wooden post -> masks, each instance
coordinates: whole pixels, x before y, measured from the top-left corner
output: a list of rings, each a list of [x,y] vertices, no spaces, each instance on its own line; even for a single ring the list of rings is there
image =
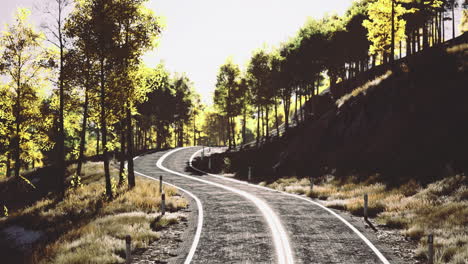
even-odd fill
[[[209,157],[208,164],[208,169],[211,170],[211,165],[212,167],[211,162],[211,157]]]
[[[368,218],[368,194],[364,194],[364,219],[367,220]]]
[[[252,173],[252,168],[250,165],[248,168],[248,181],[251,181]]]
[[[160,184],[159,189],[161,194],[163,191],[163,177],[164,176],[160,175],[159,180]]]
[[[165,215],[165,194],[166,193],[162,192],[161,207],[161,215]]]
[[[202,150],[202,156],[201,154],[202,159],[204,159],[205,153],[205,149],[203,145]]]
[[[314,182],[313,181],[313,177],[311,176],[309,177],[310,183],[310,191],[314,190],[313,189]]]
[[[433,264],[434,262],[434,256],[433,239],[433,234],[429,234],[428,237],[428,264]]]
[[[126,243],[126,264],[130,264],[131,262],[131,236],[129,235],[127,235],[125,239]]]

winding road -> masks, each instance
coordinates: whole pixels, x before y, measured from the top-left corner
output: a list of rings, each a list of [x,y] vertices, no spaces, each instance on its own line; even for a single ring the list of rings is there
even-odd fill
[[[310,199],[300,196],[284,193],[222,176],[209,174],[192,167],[191,162],[195,156],[200,154],[201,147],[181,148],[144,155],[135,159],[135,170],[141,176],[157,179],[162,175],[164,183],[177,187],[190,201],[190,216],[188,220],[189,226],[184,234],[182,245],[170,263],[338,263],[398,263],[392,256],[391,252],[379,245],[375,236],[365,228],[363,222],[329,209]]]

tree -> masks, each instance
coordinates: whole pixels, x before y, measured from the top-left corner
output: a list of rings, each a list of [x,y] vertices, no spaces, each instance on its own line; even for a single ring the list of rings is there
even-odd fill
[[[157,17],[148,9],[144,7],[145,0],[121,0],[117,2],[117,22],[119,26],[118,31],[120,34],[119,39],[121,40],[118,44],[118,51],[120,65],[122,68],[122,80],[126,85],[124,96],[127,100],[125,104],[127,119],[127,145],[128,179],[130,188],[135,187],[135,178],[133,164],[133,149],[132,140],[133,142],[131,115],[132,110],[135,106],[135,102],[144,101],[144,96],[148,91],[141,88],[146,88],[146,86],[139,86],[134,84],[131,72],[137,70],[141,55],[150,48],[154,48],[156,38],[161,31],[162,27]]]
[[[176,141],[176,145],[182,147],[184,144],[184,125],[188,123],[189,121],[193,105],[192,106],[193,90],[193,84],[185,74],[180,75],[176,75],[173,81],[173,85],[175,92],[174,102],[175,110],[174,120],[175,134],[177,139]]]
[[[235,97],[238,95],[240,71],[239,66],[233,63],[232,59],[228,58],[228,60],[220,67],[219,72],[217,78],[216,86],[214,94],[214,104],[218,111],[226,116],[227,120],[227,131],[229,148],[236,146],[235,135],[235,117],[240,114],[240,102],[239,97]]]
[[[40,80],[42,70],[44,69],[42,43],[44,39],[43,35],[37,32],[28,21],[30,12],[26,9],[17,9],[15,24],[9,25],[0,39],[0,46],[4,47],[3,51],[1,55],[2,63],[1,69],[7,74],[13,93],[11,93],[13,105],[12,110],[14,135],[10,142],[15,168],[15,177],[20,177],[21,161],[27,159],[30,154],[37,150],[33,144],[35,136],[40,136],[34,134],[34,126],[41,119],[38,119],[40,99],[38,95],[39,90],[38,83]],[[22,153],[22,148],[29,148],[30,152]],[[9,100],[8,97],[3,100]]]
[[[252,88],[252,94],[253,102],[257,108],[257,146],[260,142],[261,133],[260,130],[260,122],[262,118],[261,114],[263,113],[263,107],[267,108],[266,109],[266,120],[268,123],[268,107],[270,103],[269,93],[265,93],[268,89],[268,80],[270,72],[270,62],[268,54],[263,50],[258,50],[254,52],[254,53],[248,65],[247,70],[247,75]],[[267,138],[268,136],[268,129],[267,131]]]
[[[251,98],[251,91],[249,81],[246,76],[246,75],[245,71],[241,76],[238,85],[237,93],[235,97],[239,99],[239,106],[241,110],[242,114],[242,127],[241,131],[242,137],[242,144],[246,144],[247,142],[246,131],[247,120],[248,116],[250,116],[252,111],[251,108],[252,99]]]
[[[65,20],[65,14],[68,8],[71,4],[70,0],[51,0],[54,6],[46,8],[46,13],[49,14],[53,22],[49,24],[43,24],[43,26],[48,32],[50,36],[48,39],[59,51],[59,68],[57,85],[59,90],[59,100],[58,123],[57,151],[58,171],[57,180],[61,196],[63,199],[65,192],[65,187],[64,183],[65,177],[65,139],[64,116],[64,109],[65,101],[64,97],[65,89],[65,79],[64,72],[65,54],[66,50],[65,45],[66,40],[64,32]]]
[[[364,20],[363,25],[368,31],[368,37],[372,44],[370,47],[369,52],[373,55],[382,54],[382,61],[386,62],[389,56],[395,52],[392,49],[393,44],[391,43],[402,41],[405,37],[405,29],[406,21],[401,17],[408,12],[413,12],[412,10],[408,10],[398,3],[394,3],[394,0],[378,0],[368,5],[368,12],[369,18],[368,20]]]

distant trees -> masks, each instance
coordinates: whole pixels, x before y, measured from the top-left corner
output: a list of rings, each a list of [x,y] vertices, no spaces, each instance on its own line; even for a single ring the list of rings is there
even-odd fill
[[[338,83],[354,77],[374,66],[392,61],[397,58],[412,54],[424,48],[440,43],[444,40],[444,20],[453,20],[453,8],[457,5],[457,1],[443,0],[363,0],[354,2],[344,16],[331,15],[320,19],[308,19],[295,36],[281,44],[279,48],[270,49],[264,48],[255,51],[245,68],[245,72],[239,70],[240,74],[236,83],[241,95],[248,93],[248,97],[236,96],[228,100],[230,94],[225,85],[219,85],[214,96],[219,114],[227,117],[229,112],[227,135],[229,147],[233,146],[231,138],[237,137],[232,128],[238,122],[242,123],[241,137],[245,139],[246,125],[250,110],[255,109],[253,117],[256,124],[256,141],[258,145],[264,139],[268,140],[273,128],[279,136],[279,117],[284,116],[284,126],[287,131],[290,126],[292,115],[296,124],[312,116],[311,108],[306,108],[304,104],[329,85],[332,95],[336,95]],[[223,64],[217,77],[227,70]],[[238,105],[240,110],[233,111],[233,105]],[[241,121],[235,118],[243,112]],[[270,115],[273,109],[275,118]],[[241,98],[241,104],[236,102]],[[450,16],[445,15],[450,12]]]

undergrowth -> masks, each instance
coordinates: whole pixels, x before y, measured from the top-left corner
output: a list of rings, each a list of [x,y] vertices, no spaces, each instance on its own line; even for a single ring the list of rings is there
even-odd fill
[[[425,186],[421,186],[414,181],[410,181],[396,188],[391,188],[378,181],[378,176],[372,177],[365,182],[359,181],[352,177],[346,180],[338,180],[330,175],[321,178],[313,187],[311,192],[309,179],[287,178],[280,179],[270,184],[263,182],[262,185],[279,190],[299,194],[304,194],[310,197],[320,199],[327,207],[344,210],[358,216],[363,216],[363,195],[368,193],[369,201],[369,216],[374,217],[379,224],[400,230],[402,235],[417,242],[416,256],[421,259],[427,259],[427,234],[434,234],[435,263],[466,264],[468,260],[468,177],[464,175],[452,176]]]
[[[131,235],[133,246],[137,248],[144,248],[160,237],[156,226],[168,226],[166,217],[170,217],[171,225],[180,219],[171,217],[172,213],[187,206],[187,200],[179,196],[176,189],[165,185],[167,216],[159,218],[160,201],[159,182],[143,178],[137,178],[137,183],[135,187],[129,190],[124,186],[118,186],[114,183],[115,198],[109,202],[105,194],[102,164],[90,162],[84,165],[80,183],[67,190],[65,198],[61,201],[51,197],[47,197],[36,202],[30,206],[14,212],[10,212],[8,217],[0,218],[0,228],[11,225],[18,225],[27,229],[43,231],[49,239],[43,239],[36,245],[30,261],[34,263],[124,263],[124,257],[125,235]],[[73,164],[68,169],[68,175],[74,175],[76,168]],[[111,168],[111,176],[115,179],[118,173],[117,169]],[[70,176],[69,181],[76,180],[76,177]]]

